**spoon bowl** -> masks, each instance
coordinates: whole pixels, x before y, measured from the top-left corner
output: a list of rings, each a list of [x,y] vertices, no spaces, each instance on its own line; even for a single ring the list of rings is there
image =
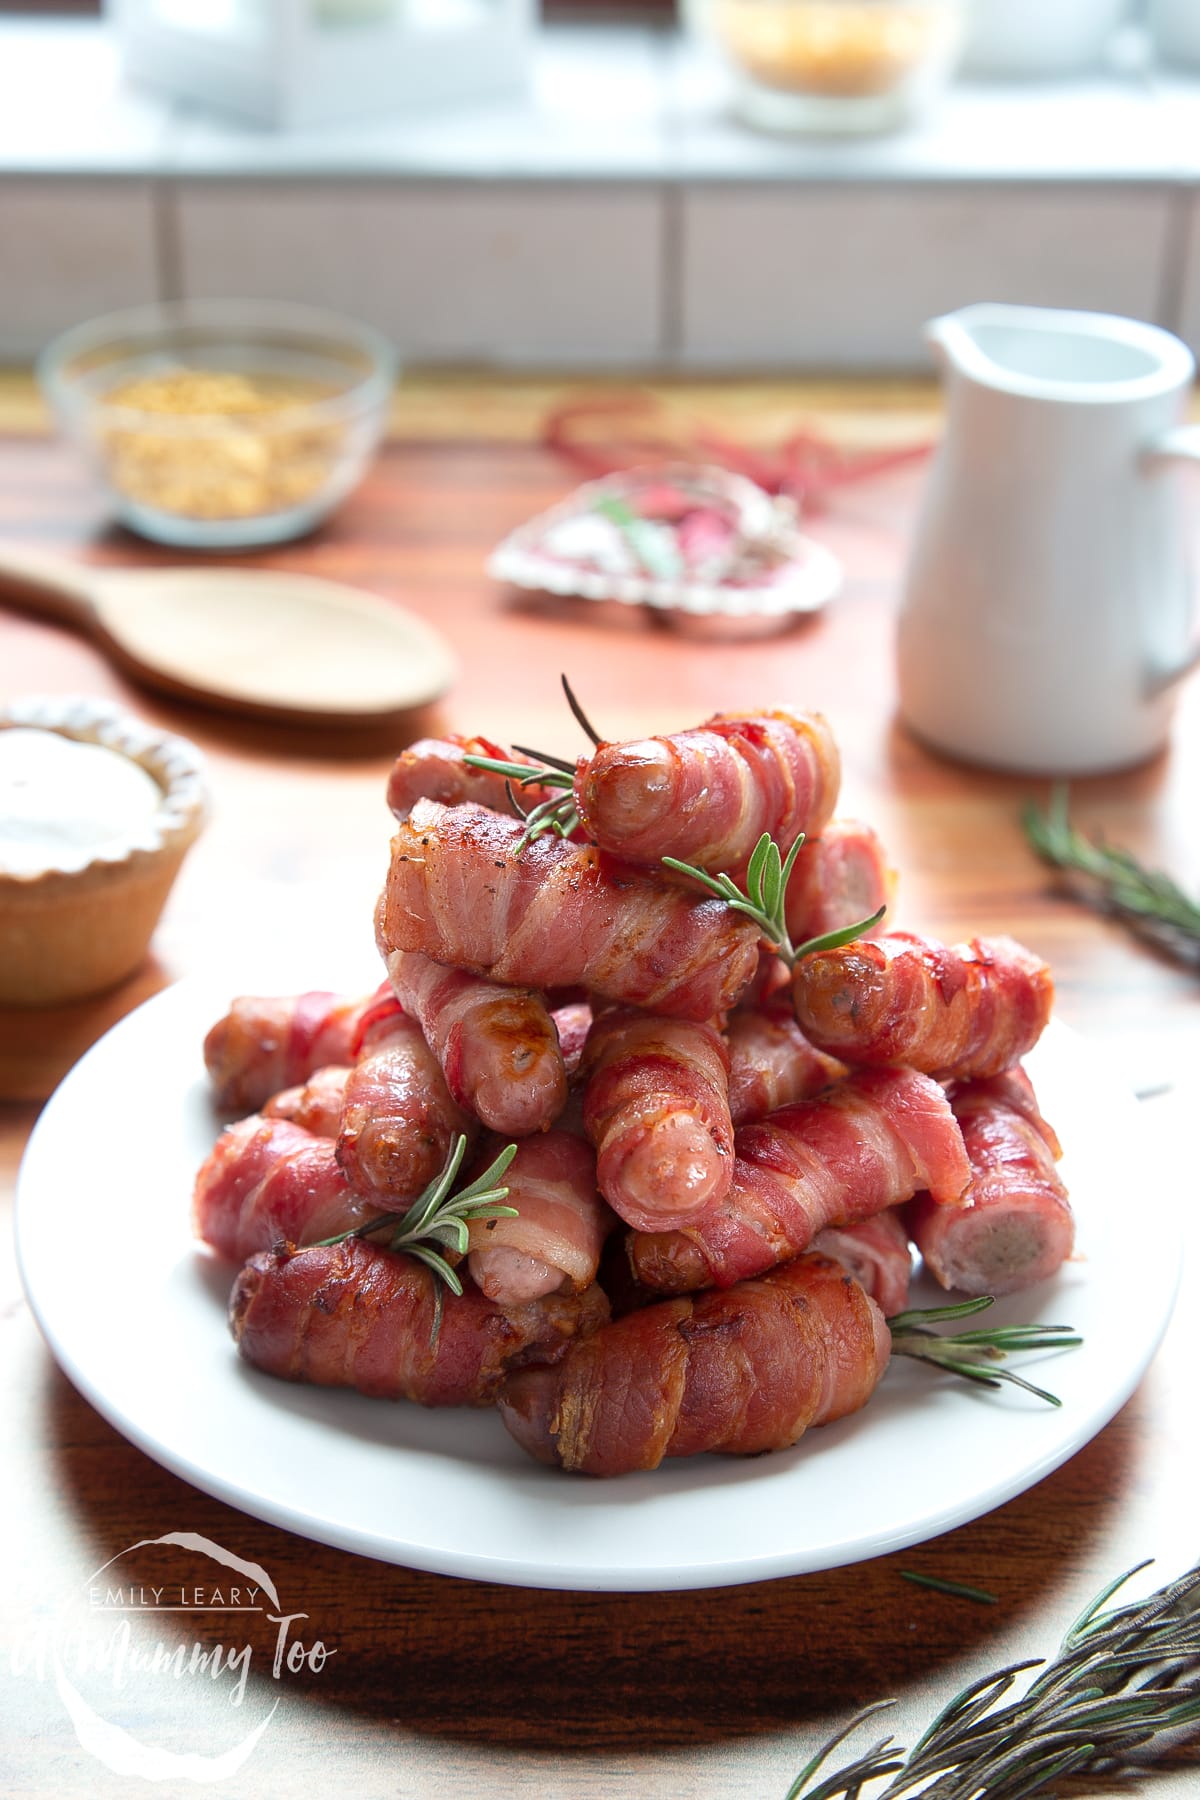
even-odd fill
[[[431,626],[407,609],[370,593],[324,579],[280,571],[221,568],[114,569],[76,565],[49,555],[6,548],[0,554],[0,602],[68,625],[91,637],[118,667],[145,686],[222,710],[282,722],[342,728],[382,723],[442,696],[457,677],[457,660],[446,640]]]

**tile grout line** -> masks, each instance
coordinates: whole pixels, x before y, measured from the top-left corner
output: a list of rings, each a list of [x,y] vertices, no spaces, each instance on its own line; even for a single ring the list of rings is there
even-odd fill
[[[180,126],[180,107],[173,101],[167,108],[162,127],[158,163],[150,188],[151,224],[156,284],[160,303],[177,301],[183,298],[183,289],[178,207],[179,200],[174,145]]]
[[[674,32],[658,32],[655,45],[656,79],[659,97],[659,121],[664,178],[659,185],[659,349],[664,365],[675,368],[682,360],[684,329],[684,195],[673,164],[679,125],[673,77],[677,42]]]
[[[1194,213],[1193,194],[1190,186],[1181,186],[1168,193],[1166,238],[1163,249],[1156,312],[1158,324],[1181,336],[1184,329],[1183,310],[1194,229]]]
[[[178,185],[173,177],[160,175],[153,182],[151,192],[153,245],[158,296],[161,302],[178,301],[184,297],[183,292],[178,213]]]

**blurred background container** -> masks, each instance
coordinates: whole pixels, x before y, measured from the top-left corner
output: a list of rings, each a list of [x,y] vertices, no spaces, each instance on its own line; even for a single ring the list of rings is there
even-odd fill
[[[710,26],[737,74],[737,110],[751,123],[768,129],[827,132],[888,130],[916,116],[943,90],[953,70],[963,40],[964,0],[711,0]]]
[[[161,90],[268,126],[302,126],[477,97],[522,86],[528,77],[535,0],[106,0],[127,73]]]
[[[962,67],[967,74],[991,77],[1039,78],[1074,74],[1100,67],[1116,30],[1130,12],[1130,0],[969,0]],[[1184,0],[1196,12],[1195,0]]]
[[[134,309],[82,324],[51,343],[38,361],[41,383],[61,428],[75,441],[106,485],[118,517],[143,535],[163,543],[200,548],[238,548],[290,539],[314,527],[357,485],[383,431],[396,368],[391,347],[379,333],[354,321],[288,303],[197,300]]]
[[[1148,21],[1155,53],[1165,64],[1176,64],[1193,69],[1200,67],[1200,0],[1148,0]]]

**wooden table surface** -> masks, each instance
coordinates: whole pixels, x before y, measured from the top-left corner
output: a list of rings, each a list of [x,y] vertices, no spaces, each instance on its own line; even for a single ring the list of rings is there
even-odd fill
[[[782,1797],[819,1738],[870,1699],[899,1695],[895,1729],[906,1742],[967,1679],[1011,1659],[1050,1652],[1086,1598],[1123,1570],[1152,1556],[1163,1581],[1193,1561],[1199,1468],[1190,1324],[1200,1292],[1189,1276],[1171,1330],[1141,1388],[1109,1426],[1060,1470],[992,1514],[921,1547],[828,1573],[718,1590],[657,1595],[545,1592],[479,1584],[369,1562],[287,1534],[197,1492],[131,1446],[76,1394],[43,1345],[7,1249],[0,1270],[3,1585],[0,1589],[0,1784],[7,1795],[108,1796],[143,1790],[82,1747],[54,1677],[53,1634],[94,1570],[139,1540],[195,1531],[269,1571],[304,1635],[334,1650],[324,1666],[272,1680],[267,1649],[253,1658],[243,1717],[279,1709],[246,1764],[206,1790],[255,1800],[338,1783],[360,1796]],[[390,827],[382,787],[398,742],[438,724],[575,752],[580,740],[557,689],[564,669],[608,737],[691,724],[713,711],[790,698],[827,712],[846,758],[843,808],[877,824],[902,875],[898,920],[948,937],[1009,930],[1052,961],[1062,1019],[1104,1046],[1121,1081],[1142,1092],[1184,1086],[1200,1075],[1198,978],[1062,896],[1021,842],[1018,809],[1039,784],[972,772],[927,755],[894,721],[891,621],[922,469],[914,465],[844,488],[810,528],[845,561],[846,589],[826,614],[780,637],[733,645],[692,641],[632,617],[623,626],[570,607],[513,604],[482,573],[486,553],[506,530],[568,489],[573,474],[538,441],[551,384],[443,378],[412,383],[399,400],[394,437],[363,488],[319,536],[261,558],[264,564],[330,575],[400,599],[445,630],[462,655],[462,678],[441,708],[380,739],[329,738],[237,722],[131,690],[88,645],[51,626],[0,616],[2,694],[79,691],[118,696],[150,721],[191,735],[209,759],[214,815],[174,891],[148,967],[117,995],[54,1014],[0,1017],[0,1134],[0,1191],[8,1208],[37,1097],[105,1026],[172,979],[218,963],[228,943],[268,942],[275,918],[318,936],[327,919],[368,935]],[[711,383],[658,389],[665,418],[683,432],[704,421],[766,445],[806,422],[848,445],[920,442],[938,431],[936,396],[916,387]],[[159,553],[104,526],[103,506],[70,453],[50,438],[27,386],[0,388],[0,534],[94,559],[146,562]],[[1200,683],[1182,696],[1171,752],[1138,771],[1075,784],[1076,818],[1200,886]],[[118,1704],[123,1725],[146,1741],[209,1756],[229,1741],[229,1700],[215,1682],[128,1678]],[[1182,1750],[1144,1791],[1177,1800],[1200,1785],[1200,1750]],[[991,1590],[994,1607],[918,1589],[899,1575],[902,1567]],[[1180,1130],[1179,1181],[1195,1187],[1181,1132],[1188,1106],[1148,1098],[1155,1131]],[[1155,1193],[1129,1194],[1132,1230],[1149,1229]],[[128,1291],[107,1296],[114,1310],[137,1307],[136,1247],[130,1249]],[[132,1643],[154,1642],[154,1620],[135,1620]],[[174,1775],[157,1792],[195,1791]],[[137,1093],[124,1100],[135,1133]]]

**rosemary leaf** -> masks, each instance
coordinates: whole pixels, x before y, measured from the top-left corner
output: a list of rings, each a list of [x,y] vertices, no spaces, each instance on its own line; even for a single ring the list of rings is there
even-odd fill
[[[969,1599],[982,1604],[997,1604],[997,1596],[985,1590],[941,1578],[925,1575],[915,1571],[901,1570],[900,1575],[905,1579],[915,1584],[947,1595]]]
[[[560,676],[560,682],[572,714],[593,745],[599,747],[604,741],[591,722],[574,692],[566,675],[563,672]]]

